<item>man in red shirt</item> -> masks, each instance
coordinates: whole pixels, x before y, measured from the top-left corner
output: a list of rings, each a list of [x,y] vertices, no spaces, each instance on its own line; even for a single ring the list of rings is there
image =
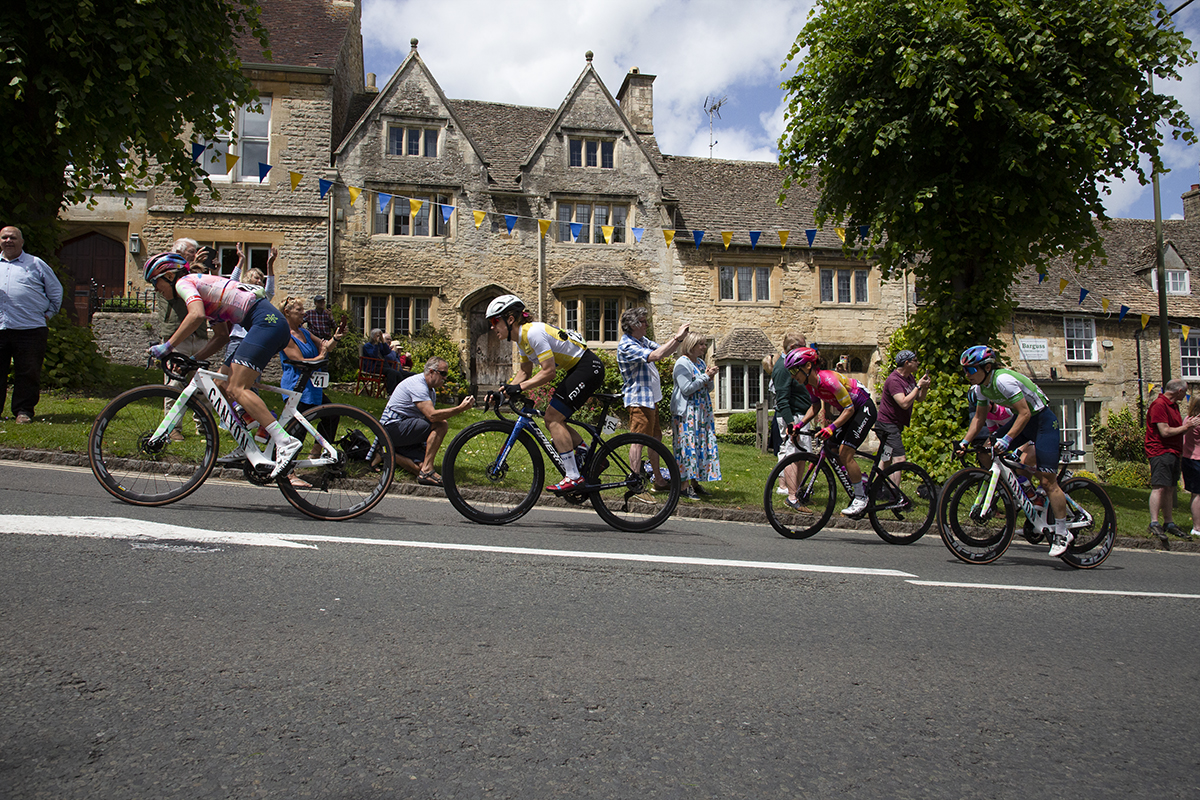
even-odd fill
[[[1166,547],[1168,542],[1166,532],[1183,538],[1189,538],[1172,520],[1176,492],[1181,470],[1182,433],[1200,424],[1200,417],[1182,418],[1178,404],[1187,392],[1187,383],[1179,378],[1167,382],[1162,393],[1149,405],[1145,441],[1145,451],[1151,470],[1149,506],[1150,518],[1149,531]],[[1161,526],[1159,520],[1160,511],[1165,521]]]

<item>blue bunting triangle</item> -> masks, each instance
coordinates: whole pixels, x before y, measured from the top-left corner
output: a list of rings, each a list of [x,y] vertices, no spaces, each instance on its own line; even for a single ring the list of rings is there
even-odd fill
[[[1126,315],[1130,310],[1129,306],[1123,305],[1120,306],[1118,321],[1122,321]]]
[[[451,216],[456,207],[444,204],[441,204],[441,209],[443,217],[443,222],[448,224]]]
[[[644,228],[640,227],[635,227],[631,229],[631,231],[635,237],[635,241],[640,244],[644,232]]]
[[[693,230],[692,232],[695,243],[696,248],[698,249],[700,245],[703,238],[705,232],[702,230]]]
[[[382,214],[386,212],[388,204],[391,202],[392,198],[391,194],[379,192],[377,196],[378,204],[378,213]]]
[[[272,165],[267,164],[260,162],[258,163],[259,170],[259,175],[260,183],[264,181],[267,175],[272,168]]]
[[[811,249],[814,243],[817,231],[816,229],[806,229],[805,233],[807,237],[808,245]]]
[[[749,231],[749,236],[752,246],[752,250],[754,249],[761,233],[761,231],[753,231]]]
[[[858,231],[860,240],[864,243],[866,242],[868,237],[869,231],[869,226],[859,226]]]
[[[323,179],[319,179],[320,197],[323,199],[333,184],[329,181]]]
[[[517,220],[517,215],[513,214],[505,214],[504,216],[508,234],[511,234]]]
[[[199,143],[192,143],[191,148],[192,158],[193,162],[197,162],[199,158],[204,152],[206,149],[206,145]]]
[[[571,236],[573,241],[578,242],[578,240],[582,230],[582,223],[576,222],[570,223]]]
[[[1085,288],[1081,288],[1080,293],[1080,297],[1079,302],[1080,306],[1090,291]]]

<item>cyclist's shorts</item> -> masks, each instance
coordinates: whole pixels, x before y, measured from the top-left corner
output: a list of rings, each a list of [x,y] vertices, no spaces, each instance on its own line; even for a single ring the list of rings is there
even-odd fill
[[[837,436],[838,444],[849,446],[857,449],[863,442],[877,421],[877,409],[872,399],[868,396],[862,404],[858,405],[854,414],[849,423],[840,430]]]
[[[566,417],[569,417],[576,411],[602,386],[605,376],[605,368],[597,356],[589,350],[584,353],[576,364],[566,375],[556,387],[550,404]]]
[[[264,298],[250,308],[242,324],[247,330],[246,336],[237,347],[232,363],[242,365],[261,373],[275,356],[285,348],[290,339],[290,330],[289,325],[283,314]]]
[[[1033,415],[1019,435],[1012,440],[1011,449],[1015,450],[1023,444],[1030,442],[1034,443],[1038,472],[1057,473],[1061,453],[1060,449],[1059,426],[1057,416],[1051,408],[1047,407]]]

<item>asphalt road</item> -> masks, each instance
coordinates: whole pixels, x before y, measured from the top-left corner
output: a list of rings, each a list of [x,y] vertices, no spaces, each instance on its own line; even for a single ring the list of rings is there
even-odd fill
[[[1200,796],[1196,555],[1118,550],[1097,571],[1074,571],[1038,548],[1016,543],[997,564],[976,568],[954,560],[934,535],[906,548],[887,545],[870,534],[832,530],[800,542],[783,539],[765,526],[676,518],[649,535],[608,529],[590,510],[536,509],[515,526],[485,527],[467,523],[443,500],[392,496],[361,521],[322,525],[293,512],[275,489],[211,482],[181,504],[142,510],[110,499],[87,471],[0,462],[0,687],[0,798],[199,798],[698,797],[1163,798]]]

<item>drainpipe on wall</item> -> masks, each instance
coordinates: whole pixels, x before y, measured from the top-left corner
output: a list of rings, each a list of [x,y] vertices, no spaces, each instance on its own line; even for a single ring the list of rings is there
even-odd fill
[[[333,200],[334,191],[328,192],[328,216],[327,239],[327,258],[326,281],[327,286],[324,294],[327,300],[327,307],[332,305],[333,297],[332,287],[333,257],[333,245],[335,233],[334,205]]]
[[[537,278],[538,300],[538,314],[537,318],[539,321],[546,322],[546,318],[544,312],[544,305],[545,263],[545,238],[539,235],[538,258],[538,274]]]

